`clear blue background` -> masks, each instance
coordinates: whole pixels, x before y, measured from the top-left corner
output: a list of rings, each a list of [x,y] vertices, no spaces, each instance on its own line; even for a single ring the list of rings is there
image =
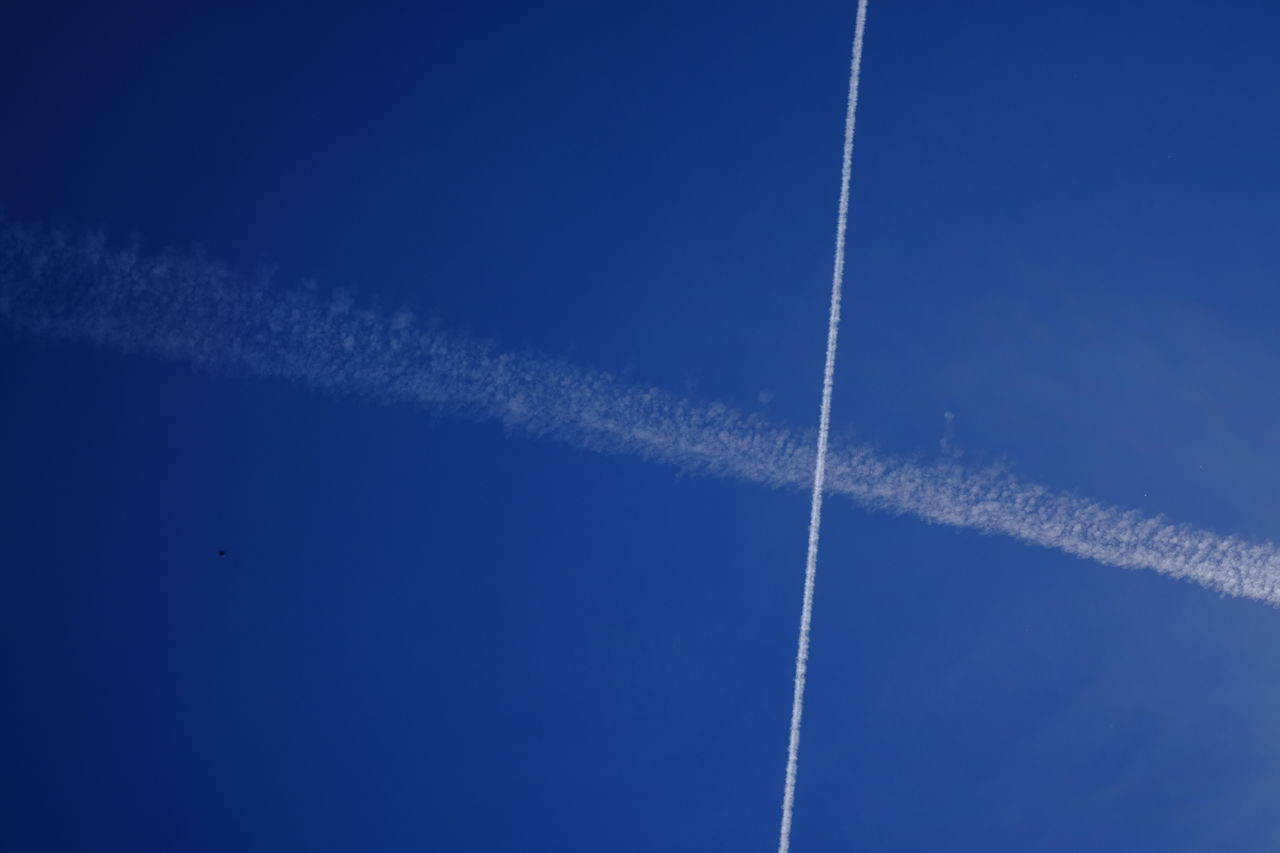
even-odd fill
[[[368,406],[282,382],[208,375],[189,366],[16,335],[0,330],[0,696],[0,846],[13,850],[668,850],[770,850],[776,840],[808,498],[578,451],[408,408]],[[349,287],[365,305],[408,306],[453,328],[810,429],[816,420],[853,3],[708,2],[637,4],[10,4],[0,24],[0,203],[11,220],[105,226],[121,242],[136,228],[147,249],[194,246],[246,273],[277,263],[281,281]],[[964,463],[1004,462],[1033,481],[1248,538],[1280,538],[1276,319],[1280,308],[1280,11],[1267,2],[876,2],[870,11],[854,179],[847,309],[836,390],[836,432],[895,453],[935,458],[949,410]],[[794,840],[796,851],[1273,851],[1280,843],[1280,613],[1175,581],[835,503],[826,514]]]

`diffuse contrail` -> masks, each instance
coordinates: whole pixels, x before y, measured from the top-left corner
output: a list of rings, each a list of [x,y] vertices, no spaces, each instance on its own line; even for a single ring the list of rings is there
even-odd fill
[[[308,289],[288,291],[244,279],[198,257],[146,256],[135,248],[111,249],[101,237],[74,236],[30,226],[0,224],[0,320],[25,332],[189,361],[214,371],[280,378],[381,403],[409,403],[461,417],[488,420],[588,450],[635,455],[687,471],[800,490],[809,488],[815,461],[814,438],[720,404],[698,404],[657,389],[628,387],[610,375],[532,353],[508,353],[460,335],[420,328],[406,312],[387,316],[358,308],[344,292],[326,300]],[[966,468],[951,459],[924,465],[855,446],[833,446],[828,453],[826,491],[845,495],[862,506],[989,534],[1000,534],[1112,566],[1150,570],[1194,581],[1216,592],[1280,605],[1280,547],[1172,523],[1028,483],[999,470]]]
[[[823,496],[825,488],[831,410],[844,272],[852,155],[855,133],[861,59],[868,0],[859,0],[853,41],[846,111],[832,283],[827,339],[809,521],[802,607],[794,675],[793,693],[778,852],[789,853],[798,765],[798,754],[810,641]]]

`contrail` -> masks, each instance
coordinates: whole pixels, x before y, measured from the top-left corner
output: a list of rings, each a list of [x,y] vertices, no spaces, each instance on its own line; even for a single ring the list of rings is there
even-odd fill
[[[799,745],[809,651],[823,495],[825,486],[832,400],[846,250],[846,240],[851,172],[861,60],[868,0],[859,0],[853,42],[845,123],[830,308],[809,522],[803,598],[793,688],[793,695],[778,851],[788,853],[792,828]]]
[[[591,451],[631,454],[685,471],[798,490],[810,488],[815,459],[813,437],[718,403],[699,404],[654,388],[630,387],[609,375],[535,353],[506,353],[464,336],[419,326],[407,312],[385,315],[358,307],[344,291],[326,300],[310,289],[288,290],[239,277],[200,257],[170,255],[146,256],[136,248],[112,249],[102,236],[76,236],[32,226],[0,223],[0,320],[21,332],[188,361],[216,372],[278,378],[379,403],[409,403],[454,416],[484,420]],[[880,453],[867,446],[847,445],[828,449],[826,488],[867,508],[918,517],[928,522],[1002,535],[1113,566],[1154,571],[1196,582],[1214,591],[1280,606],[1280,546],[1225,536],[1022,481],[1002,469],[964,467],[952,458],[926,465]]]

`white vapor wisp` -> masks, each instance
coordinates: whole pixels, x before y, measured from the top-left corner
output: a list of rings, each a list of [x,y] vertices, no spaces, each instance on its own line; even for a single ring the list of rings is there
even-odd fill
[[[802,607],[794,675],[793,692],[778,851],[789,853],[798,765],[799,740],[803,711],[812,620],[822,507],[829,445],[830,422],[845,262],[852,157],[855,133],[861,60],[868,0],[859,0],[853,41],[846,110],[832,282],[826,348],[808,531]]]
[[[190,361],[213,370],[281,378],[374,401],[419,403],[439,412],[492,421],[589,450],[632,454],[689,472],[723,476],[773,487],[808,488],[815,460],[813,438],[719,404],[697,404],[659,390],[627,387],[611,376],[543,356],[507,353],[458,335],[418,328],[407,313],[387,317],[359,308],[343,292],[326,302],[308,290],[286,291],[246,281],[203,259],[172,256],[146,257],[135,249],[110,249],[102,237],[75,237],[30,226],[0,224],[0,322],[27,332]],[[864,446],[835,446],[829,450],[826,489],[867,507],[1016,539],[1118,567],[1150,570],[1193,581],[1218,592],[1280,605],[1280,547],[1224,536],[1033,485],[998,470],[964,468],[951,459],[925,465],[877,453]]]

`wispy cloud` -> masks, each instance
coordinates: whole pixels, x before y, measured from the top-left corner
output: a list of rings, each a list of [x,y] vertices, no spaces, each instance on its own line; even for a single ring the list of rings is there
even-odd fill
[[[659,390],[626,386],[613,376],[533,353],[511,353],[462,336],[418,327],[406,313],[390,317],[359,307],[348,294],[326,299],[307,289],[287,291],[239,277],[197,256],[148,256],[134,248],[112,249],[102,237],[84,237],[13,224],[0,228],[0,319],[31,332],[190,361],[217,371],[286,379],[371,401],[413,403],[462,417],[500,421],[509,427],[595,451],[631,454],[689,471],[798,490],[811,486],[816,438],[715,403],[699,404]],[[1280,605],[1280,549],[1274,544],[1221,535],[1028,483],[1000,470],[968,468],[951,459],[927,465],[880,454],[863,445],[831,446],[825,487],[866,507],[916,516],[929,522],[1003,535],[1114,566],[1150,570],[1194,581],[1219,592]]]

